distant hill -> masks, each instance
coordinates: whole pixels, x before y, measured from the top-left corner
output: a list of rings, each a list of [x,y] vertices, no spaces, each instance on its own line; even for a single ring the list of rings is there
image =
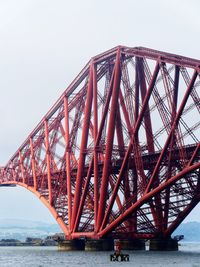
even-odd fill
[[[20,219],[0,219],[0,239],[6,239],[10,238],[17,239],[21,241],[23,241],[28,237],[38,237],[43,238],[49,235],[62,232],[58,224],[51,224],[39,221],[26,220]],[[184,235],[184,241],[193,242],[200,242],[200,222],[189,222],[187,223],[182,223],[178,228],[173,234],[172,236],[179,235]]]
[[[43,238],[49,235],[56,233],[62,232],[58,224],[50,224],[39,221],[26,220],[18,219],[0,219],[0,239],[10,238],[17,239],[22,241],[26,239],[26,237],[39,237]]]
[[[200,222],[189,222],[185,223],[182,223],[175,231],[172,236],[179,235],[184,235],[184,241],[193,242],[200,242]]]

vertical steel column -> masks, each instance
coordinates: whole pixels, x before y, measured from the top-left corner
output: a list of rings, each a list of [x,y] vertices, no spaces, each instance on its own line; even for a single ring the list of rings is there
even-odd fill
[[[50,159],[50,155],[49,140],[49,136],[48,123],[47,119],[44,120],[45,134],[45,140],[46,156],[47,172],[48,185],[49,201],[50,205],[52,205],[52,194],[51,177],[51,172]]]
[[[145,130],[147,143],[148,152],[151,153],[155,153],[154,142],[152,127],[150,112],[149,108],[149,104],[147,104],[147,105],[144,117]],[[150,203],[150,205],[152,213],[155,223],[156,227],[161,231],[163,216],[161,208],[161,199],[159,195],[158,194],[155,198],[154,203],[156,204]],[[145,98],[147,92],[145,76],[144,63],[144,59],[142,58],[138,58],[137,62],[137,66],[140,89],[142,101],[143,102]],[[159,180],[157,179],[154,185],[155,187],[159,185]]]
[[[179,66],[175,66],[175,70],[174,83],[173,98],[172,113],[171,120],[173,121],[174,116],[175,118],[177,108],[178,94],[179,80],[180,70]]]
[[[173,125],[173,121],[176,116],[177,105],[178,97],[179,78],[180,71],[179,70],[179,66],[175,66],[174,84],[173,93],[173,97],[171,119],[171,126]],[[166,229],[168,224],[168,218],[169,206],[170,192],[170,188],[167,188],[166,191],[165,201],[164,210],[164,229]],[[171,163],[172,153],[172,148],[174,144],[175,140],[174,136],[172,136],[170,147],[169,161],[168,168],[168,175],[167,179],[169,179],[171,177],[172,169]]]
[[[134,108],[134,123],[136,123],[138,118],[139,112],[139,102],[140,104],[139,95],[139,74],[138,63],[138,59],[136,56],[135,77],[135,89]],[[133,199],[131,203],[136,203],[138,198],[138,183],[139,185],[138,176],[138,171],[137,173],[135,158],[134,159],[134,164],[131,173],[132,178],[133,194]],[[132,228],[134,232],[137,232],[137,212],[134,212],[132,216]],[[138,139],[138,132],[135,138],[137,141]]]
[[[36,174],[35,163],[35,158],[33,146],[33,142],[31,136],[29,139],[31,153],[31,157],[32,173],[33,177],[34,189],[37,190]]]
[[[66,96],[64,98],[64,109],[65,127],[65,133],[66,151],[66,175],[67,185],[68,207],[68,216],[69,230],[71,233],[71,220],[72,204],[71,187],[71,175],[70,158],[70,145],[69,128],[69,117],[68,104],[68,100]]]
[[[91,113],[92,104],[93,92],[93,62],[92,60],[90,64],[89,81],[87,91],[87,97],[84,112],[84,122],[82,132],[82,137],[81,141],[80,152],[78,168],[76,180],[76,185],[75,189],[74,202],[72,213],[72,228],[74,228],[75,223],[81,195],[81,191],[84,167],[85,161],[87,142],[88,140],[89,128]]]
[[[23,162],[22,158],[21,151],[19,151],[20,165],[22,177],[23,183],[25,183],[25,179],[24,170]]]
[[[98,165],[98,149],[95,145],[94,150],[94,228],[96,232],[97,224],[98,204],[99,194],[99,188]],[[98,130],[98,101],[97,92],[98,94],[97,87],[97,75],[95,66],[93,64],[93,101],[94,119],[94,144],[95,144],[97,140]]]
[[[116,57],[115,67],[114,72],[114,80],[112,94],[112,98],[110,112],[110,116],[108,128],[107,138],[106,145],[106,149],[104,163],[102,178],[102,182],[100,192],[101,192],[100,197],[99,203],[98,216],[97,229],[99,229],[102,223],[105,210],[107,195],[108,181],[109,176],[112,153],[114,134],[115,128],[115,124],[117,109],[119,92],[120,88],[121,73],[120,62],[120,50],[118,50]]]
[[[11,161],[11,165],[12,175],[14,177],[14,181],[17,181],[16,176],[15,169],[14,171],[13,161]]]

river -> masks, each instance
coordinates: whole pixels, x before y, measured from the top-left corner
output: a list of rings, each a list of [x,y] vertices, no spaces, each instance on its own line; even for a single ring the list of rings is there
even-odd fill
[[[58,267],[62,266],[79,267],[85,266],[90,267],[101,267],[122,266],[122,265],[126,267],[131,266],[140,267],[147,266],[152,266],[161,267],[165,266],[169,267],[173,266],[190,267],[200,267],[200,244],[192,243],[182,243],[178,251],[172,252],[162,252],[140,251],[127,252],[130,256],[130,262],[110,262],[110,252],[86,252],[82,251],[78,252],[64,252],[58,251],[56,247],[0,247],[0,267],[19,267],[17,266],[27,267],[31,266],[36,267],[52,267],[50,266]]]

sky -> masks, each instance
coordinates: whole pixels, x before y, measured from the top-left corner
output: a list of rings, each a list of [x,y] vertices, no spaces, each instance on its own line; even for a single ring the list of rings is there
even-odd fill
[[[142,46],[195,58],[200,59],[200,34],[199,19],[200,1],[196,0],[104,0],[19,0],[0,0],[0,108],[0,165],[4,165],[14,153],[61,94],[89,60],[93,56],[118,45],[133,46]],[[35,196],[26,190],[18,187],[9,189],[0,187],[0,218],[20,218],[50,222],[55,222],[49,212]],[[197,207],[186,220],[195,220],[200,221],[200,207]]]

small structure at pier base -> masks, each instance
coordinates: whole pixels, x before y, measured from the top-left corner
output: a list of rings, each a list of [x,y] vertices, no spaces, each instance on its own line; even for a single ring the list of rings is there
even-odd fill
[[[122,262],[123,261],[128,262],[129,260],[129,254],[125,254],[121,253],[119,254],[113,253],[115,254],[111,254],[110,257],[110,261],[119,261],[117,262],[121,261]]]
[[[125,261],[125,262],[129,261],[129,254],[123,254],[121,251],[121,244],[119,240],[115,240],[114,249],[115,250],[114,254],[111,254],[110,257],[110,261]]]

